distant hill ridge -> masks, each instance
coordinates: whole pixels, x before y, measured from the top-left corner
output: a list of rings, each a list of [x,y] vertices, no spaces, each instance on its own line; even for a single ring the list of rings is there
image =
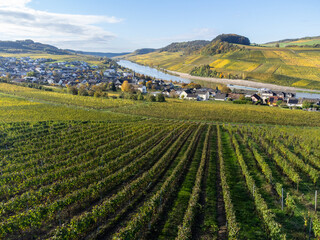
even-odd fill
[[[141,48],[143,49],[138,49],[133,52],[133,53],[137,55],[146,54],[157,51],[157,49],[151,48]]]
[[[190,53],[199,50],[210,43],[210,41],[202,40],[193,40],[195,41],[181,42],[176,42],[172,43],[169,45],[158,50],[161,52],[178,52],[183,51],[181,52]]]
[[[110,58],[124,55],[129,54],[129,52],[119,53],[113,53],[93,52],[79,51],[68,49],[60,49],[54,46],[37,42],[34,42],[33,40],[28,39],[28,40],[6,41],[0,41],[0,52],[4,53],[19,54],[45,54],[62,55],[75,54],[90,55],[100,57],[106,57]]]
[[[306,37],[300,38],[286,39],[275,41],[269,42],[265,44],[283,43],[288,42],[293,42],[301,40],[307,40],[320,39],[320,36],[315,36],[313,37]]]
[[[93,52],[79,51],[67,49],[66,51],[70,52],[71,53],[75,54],[90,55],[100,57],[105,57],[109,58],[116,57],[129,54],[130,52],[117,53],[113,53],[107,52],[109,53],[97,52]]]
[[[16,54],[23,53],[44,53],[58,55],[63,55],[70,54],[68,51],[60,49],[51,45],[39,43],[40,42],[35,42],[32,40],[19,40],[15,41],[0,41],[0,52],[9,53],[18,53]]]

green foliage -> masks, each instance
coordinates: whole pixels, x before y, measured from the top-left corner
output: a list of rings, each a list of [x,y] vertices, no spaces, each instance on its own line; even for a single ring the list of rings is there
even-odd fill
[[[183,52],[186,54],[191,54],[191,53],[199,50],[203,47],[210,43],[209,41],[201,40],[194,40],[196,41],[182,42],[176,42],[169,45],[159,50],[161,52]]]
[[[239,49],[241,48],[236,45],[231,44],[233,43],[223,42],[218,40],[218,41],[213,42],[201,49],[201,54],[206,55],[213,55],[230,52],[230,51],[234,51]]]
[[[78,89],[74,86],[67,86],[67,92],[70,94],[74,95],[78,95]]]
[[[156,102],[165,102],[166,101],[164,95],[160,93],[156,95]]]
[[[31,40],[20,40],[18,41],[0,41],[0,48],[1,52],[12,53],[24,53],[41,52],[49,54],[64,55],[69,54],[69,52],[55,47],[50,45],[38,43]]]
[[[218,41],[232,43],[244,45],[250,45],[250,40],[246,37],[240,35],[234,34],[220,34],[222,35],[218,35],[212,42],[214,42]]]
[[[28,72],[27,75],[29,77],[35,77],[36,75],[36,73],[32,71],[33,72]]]
[[[303,101],[302,108],[305,109],[312,108],[313,104],[309,101]]]

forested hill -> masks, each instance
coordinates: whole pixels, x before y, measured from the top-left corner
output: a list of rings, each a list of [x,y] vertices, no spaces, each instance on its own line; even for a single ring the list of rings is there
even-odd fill
[[[212,42],[216,42],[218,41],[231,43],[243,45],[250,45],[250,41],[247,37],[235,34],[222,34],[216,37],[216,38],[212,40]]]
[[[138,49],[133,52],[134,54],[139,55],[150,53],[155,51],[158,49],[148,48],[141,48],[143,49]]]
[[[180,42],[175,42],[163,48],[159,49],[160,52],[183,52],[188,54],[195,51],[199,50],[210,43],[210,41],[202,40],[194,40],[196,41]]]
[[[0,52],[9,53],[18,53],[16,54],[23,53],[44,53],[57,55],[61,55],[70,54],[70,52],[58,48],[51,45],[35,42],[31,40],[19,40],[15,41],[0,41]]]

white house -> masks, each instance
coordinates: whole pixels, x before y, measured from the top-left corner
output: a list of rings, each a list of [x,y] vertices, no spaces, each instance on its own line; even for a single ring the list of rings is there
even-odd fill
[[[200,100],[205,101],[209,100],[209,95],[210,97],[209,91],[201,90],[197,90],[196,93],[200,99]]]
[[[196,94],[187,94],[184,98],[184,99],[189,100],[195,100],[199,101],[200,99],[200,97]]]
[[[137,89],[142,93],[144,94],[147,93],[147,89],[146,86],[142,85],[139,85]]]
[[[104,76],[108,77],[111,76],[116,73],[116,70],[114,69],[108,69],[104,71]]]

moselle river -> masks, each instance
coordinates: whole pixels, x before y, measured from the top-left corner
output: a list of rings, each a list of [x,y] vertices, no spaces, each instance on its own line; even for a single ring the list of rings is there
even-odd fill
[[[156,79],[160,79],[170,81],[170,80],[178,82],[190,83],[190,80],[179,77],[165,73],[154,68],[137,64],[130,61],[125,60],[121,60],[117,62],[119,65],[132,70],[137,73],[146,75],[151,77],[155,77]]]
[[[121,60],[117,62],[119,65],[132,70],[137,73],[142,74],[159,79],[170,81],[170,80],[178,82],[190,83],[191,81],[188,79],[183,78],[171,75],[163,72],[151,67],[140,65],[130,61],[126,60]],[[309,93],[301,92],[297,92],[296,94],[296,98],[307,98],[320,99],[320,94]],[[251,88],[243,86],[241,86],[233,85],[233,88],[242,89],[252,90],[256,90],[258,91],[260,89]]]

